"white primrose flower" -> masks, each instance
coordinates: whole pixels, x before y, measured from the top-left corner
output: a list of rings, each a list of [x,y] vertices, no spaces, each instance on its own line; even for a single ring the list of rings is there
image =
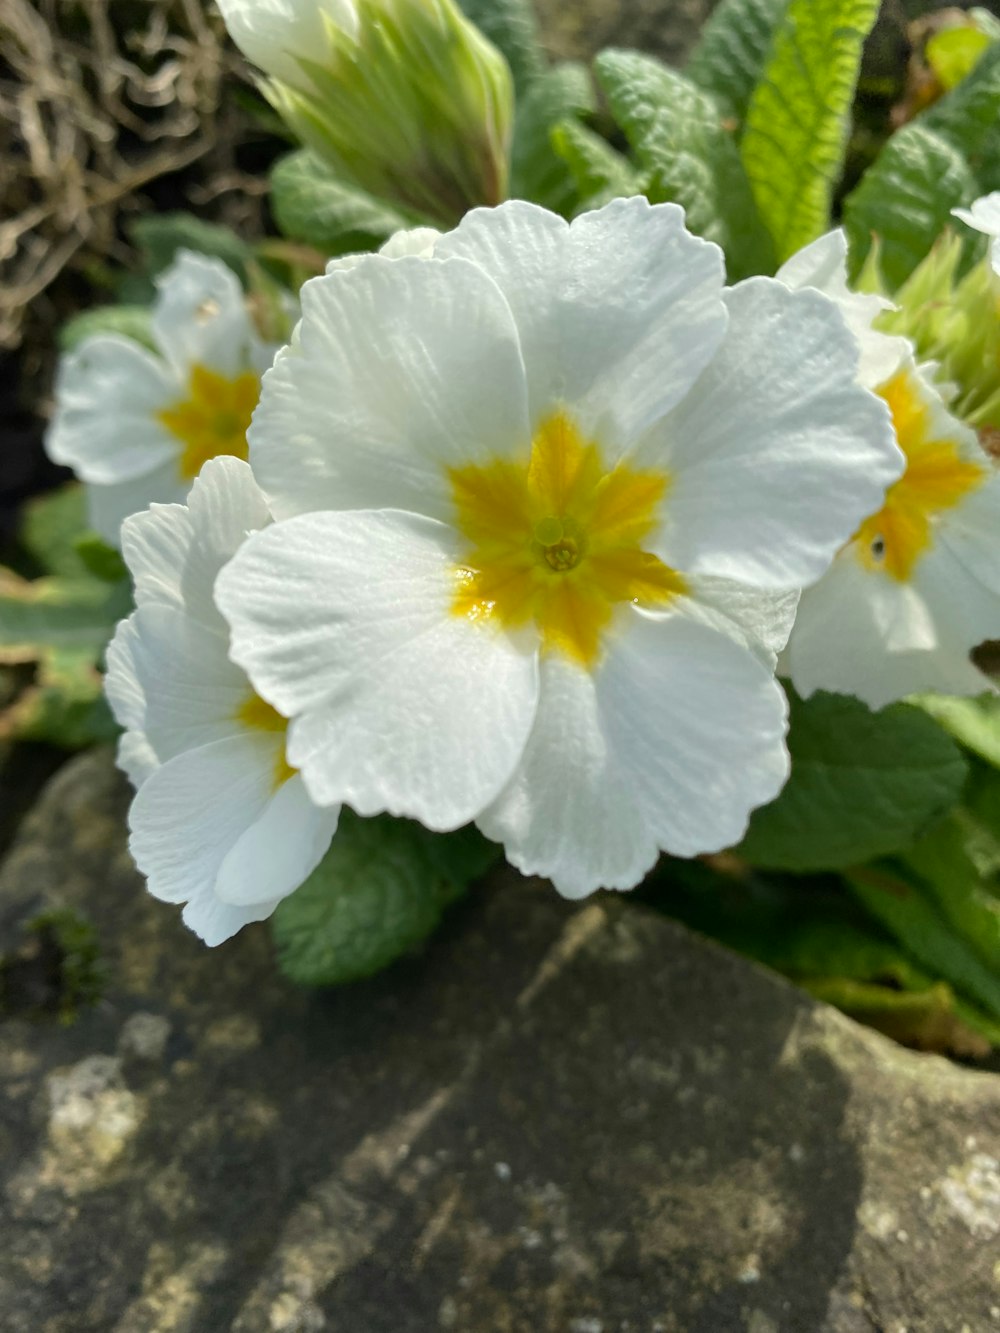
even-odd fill
[[[117,546],[121,520],[153,502],[182,501],[204,462],[222,453],[247,458],[246,430],[259,395],[261,377],[277,349],[259,338],[237,277],[220,261],[183,250],[158,280],[151,321],[153,350],[118,334],[94,334],[62,360],[56,383],[56,407],[45,444],[53,461],[71,467],[88,486],[91,524],[106,539]]]
[[[136,611],[120,625],[108,651],[107,694],[118,722],[125,728],[118,759],[138,789],[130,811],[130,849],[155,898],[185,904],[184,922],[210,945],[219,944],[249,922],[268,917],[279,900],[295,890],[321,859],[335,830],[340,808],[317,809],[285,755],[286,720],[253,691],[244,673],[230,660],[228,630],[211,597],[215,577],[248,535],[271,522],[267,507],[246,463],[227,457],[208,462],[190,490],[187,505],[158,505],[125,521],[122,531],[123,554],[135,580]]]
[[[992,241],[991,250],[991,261],[994,271],[1000,276],[1000,191],[996,191],[974,201],[969,209],[959,208],[952,210],[953,215],[973,229],[990,237]]]
[[[250,434],[252,463],[278,522],[251,537],[217,581],[216,598],[232,629],[232,652],[262,696],[291,718],[287,753],[316,802],[345,802],[364,815],[387,810],[444,830],[475,820],[523,872],[546,874],[566,896],[635,885],[664,849],[687,856],[739,840],[751,809],[775,797],[787,777],[786,701],[772,674],[801,586],[815,579],[900,470],[884,406],[856,384],[857,348],[830,300],[757,278],[726,292],[721,251],[687,232],[681,209],[632,197],[567,222],[523,201],[472,213],[434,244],[433,258],[369,256],[306,284],[298,333],[267,376]]]
[[[824,577],[804,594],[781,667],[804,697],[820,689],[855,694],[875,709],[913,693],[935,690],[953,694],[977,694],[993,686],[969,659],[970,650],[983,640],[1000,635],[1000,477],[974,432],[952,415],[926,371],[915,364],[909,340],[883,335],[870,327],[879,310],[878,299],[848,292],[846,284],[846,239],[838,230],[808,246],[778,273],[789,285],[824,290],[840,303],[849,322],[869,325],[859,329],[862,345],[861,379],[887,403],[907,468],[874,511],[863,519]]]

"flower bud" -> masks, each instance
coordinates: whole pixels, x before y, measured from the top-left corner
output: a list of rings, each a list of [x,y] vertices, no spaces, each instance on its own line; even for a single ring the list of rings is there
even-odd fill
[[[471,207],[494,204],[505,198],[513,106],[512,79],[505,58],[449,0],[218,0],[236,45],[268,76],[263,85],[264,94],[298,137],[331,165],[343,179],[424,219],[453,224]]]

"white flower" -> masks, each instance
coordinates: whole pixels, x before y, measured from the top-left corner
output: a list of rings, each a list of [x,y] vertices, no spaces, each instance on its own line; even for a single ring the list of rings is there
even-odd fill
[[[890,487],[879,508],[864,519],[822,580],[803,594],[783,664],[796,689],[805,696],[822,689],[854,694],[874,708],[914,693],[934,690],[952,694],[975,694],[991,688],[991,683],[969,660],[970,649],[1000,633],[1000,478],[974,432],[952,415],[925,370],[916,367],[908,340],[880,334],[869,326],[879,311],[872,298],[849,293],[846,287],[846,240],[836,231],[809,246],[779,272],[779,280],[823,289],[841,303],[849,319],[869,322],[862,330],[862,381],[874,387],[890,408],[897,440],[906,458],[906,473]]]
[[[120,335],[95,334],[62,360],[57,379],[55,412],[45,444],[52,460],[71,467],[88,486],[91,523],[102,536],[117,546],[121,520],[155,502],[182,501],[204,461],[222,453],[246,457],[246,429],[259,395],[260,377],[272,360],[275,347],[264,344],[256,332],[237,277],[220,261],[183,250],[157,281],[158,293],[152,311],[153,351]]]
[[[855,383],[857,349],[831,302],[760,278],[725,292],[721,251],[686,232],[681,209],[633,197],[566,222],[525,202],[473,212],[425,258],[372,256],[306,284],[298,335],[268,375],[250,434],[253,465],[279,523],[251,538],[217,582],[216,597],[232,628],[232,652],[263,696],[292,719],[287,751],[315,800],[410,815],[439,830],[475,820],[521,870],[549,875],[565,895],[635,885],[663,848],[686,856],[737,842],[752,808],[775,797],[787,775],[785,699],[772,674],[796,601],[783,590],[813,581],[900,469],[884,407]]]
[[[189,493],[188,505],[158,505],[125,521],[122,531],[123,554],[134,577],[137,609],[119,628],[108,650],[107,693],[117,719],[125,729],[118,758],[139,790],[130,810],[131,850],[155,897],[186,905],[183,920],[210,945],[223,941],[248,922],[262,919],[306,878],[325,852],[337,823],[339,808],[316,809],[285,755],[286,720],[254,693],[244,673],[228,659],[228,631],[211,598],[215,575],[250,533],[271,521],[265,502],[245,462],[227,457],[208,462]]]
[[[994,271],[1000,276],[1000,190],[973,201],[970,209],[958,208],[952,210],[953,215],[975,230],[992,238],[991,261]]]

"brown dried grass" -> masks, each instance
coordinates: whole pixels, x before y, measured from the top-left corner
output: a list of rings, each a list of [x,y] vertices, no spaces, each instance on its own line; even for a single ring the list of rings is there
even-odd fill
[[[259,232],[263,183],[238,170],[235,150],[248,125],[246,116],[230,95],[245,67],[225,39],[219,15],[201,0],[2,0],[0,7],[0,349],[17,347],[25,336],[26,316],[51,334],[60,313],[54,292],[57,279],[71,271],[86,274],[100,285],[109,261],[126,262],[131,257],[121,231],[122,215],[144,207],[135,195],[158,177],[184,171],[184,197],[176,203],[239,225],[252,235]]]

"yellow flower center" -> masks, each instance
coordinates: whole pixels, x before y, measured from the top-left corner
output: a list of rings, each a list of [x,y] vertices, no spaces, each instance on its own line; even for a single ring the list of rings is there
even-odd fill
[[[876,390],[890,408],[897,441],[906,458],[905,474],[888,489],[882,509],[864,521],[853,539],[857,557],[867,570],[880,570],[900,582],[908,580],[922,555],[932,546],[934,523],[940,513],[955,506],[987,478],[986,467],[962,456],[958,441],[934,437],[931,411],[912,372],[903,369]]]
[[[477,621],[490,621],[512,630],[534,623],[545,651],[560,651],[587,667],[598,659],[602,637],[618,604],[662,606],[688,590],[683,577],[641,546],[656,526],[658,509],[670,486],[665,472],[641,471],[622,463],[608,469],[595,442],[585,440],[567,412],[558,409],[541,423],[527,457],[449,470],[459,529],[470,544],[458,574],[452,613]]]
[[[219,455],[233,455],[245,460],[248,453],[246,434],[260,391],[260,381],[255,372],[247,371],[231,379],[200,365],[195,365],[191,370],[188,398],[157,413],[158,420],[183,444],[178,466],[182,479],[192,479],[197,476],[205,462]]]
[[[252,691],[237,710],[235,716],[237,723],[252,731],[261,731],[267,733],[280,733],[283,740],[287,727],[287,719],[280,714],[269,704]],[[273,777],[274,790],[280,788],[287,780],[295,775],[296,770],[288,764],[285,754],[284,742],[278,752]]]

